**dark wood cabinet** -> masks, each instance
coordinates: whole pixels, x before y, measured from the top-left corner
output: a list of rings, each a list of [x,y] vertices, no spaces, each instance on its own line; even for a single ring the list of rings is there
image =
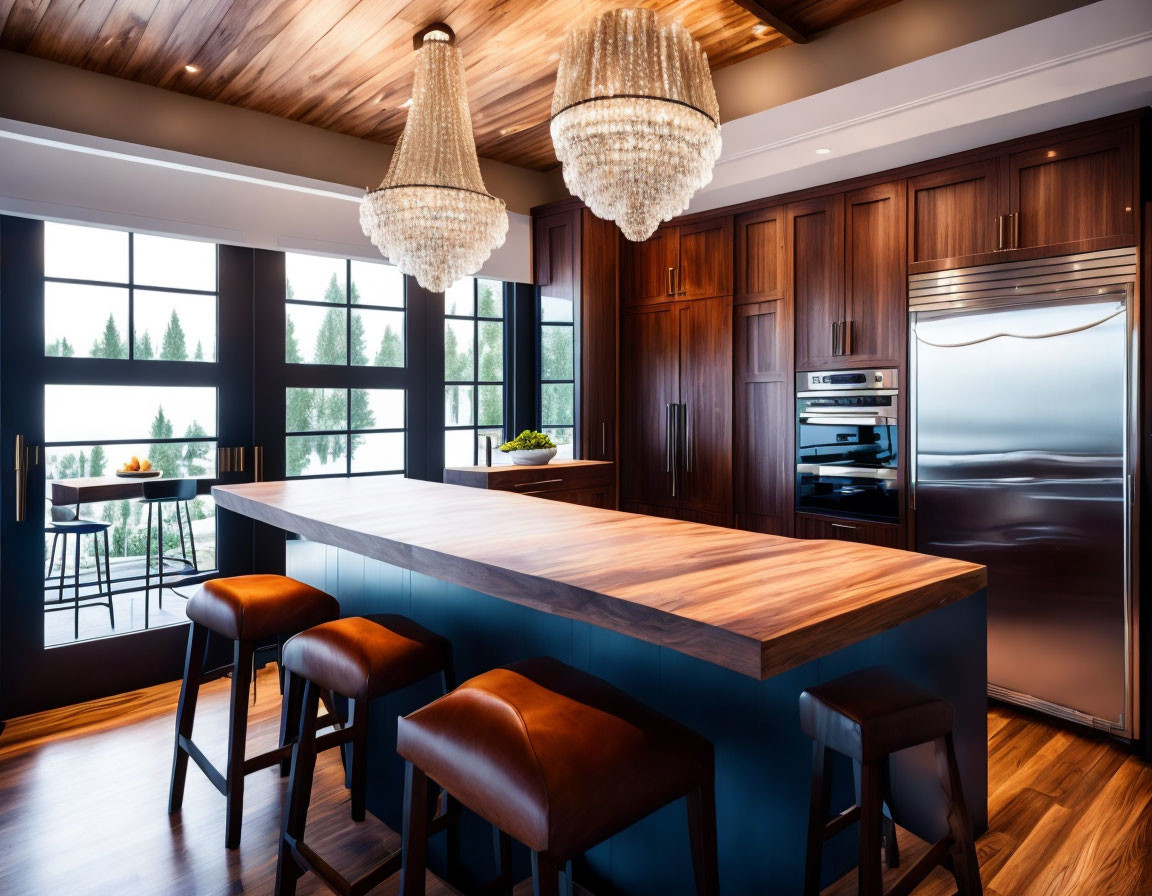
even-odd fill
[[[1026,149],[1007,156],[1007,248],[1026,250],[1043,249],[1045,254],[1063,254],[1135,245],[1137,206],[1134,190],[1133,133],[1132,127]]]
[[[580,205],[571,204],[563,210],[533,216],[533,262],[535,282],[543,295],[573,300],[574,347],[577,405],[576,448],[579,458],[613,462],[616,457],[617,421],[618,231],[615,225],[597,218]]]
[[[825,517],[809,514],[795,514],[795,534],[797,538],[841,540],[899,549],[904,547],[904,529],[899,525]]]
[[[622,304],[631,306],[658,303],[682,299],[696,299],[732,295],[732,217],[725,217],[676,226],[661,227],[647,240],[637,243],[622,239]]]
[[[735,306],[733,338],[733,434],[734,522],[737,527],[777,535],[792,535],[795,502],[792,318],[790,303],[781,298],[776,300]]]
[[[865,365],[897,367],[903,359],[906,336],[907,306],[905,184],[896,182],[856,190],[845,194],[844,289],[843,333],[841,337],[841,359],[854,366]]]
[[[505,465],[445,468],[444,483],[449,484],[506,491],[568,503],[605,508],[613,507],[614,467],[610,462],[575,460],[571,461],[558,461],[545,465]]]
[[[1096,131],[1076,127],[1073,134],[1063,133],[1014,141],[997,154],[911,178],[908,183],[908,271],[913,273],[1054,256],[1136,245],[1137,233],[1137,123],[1133,122]]]
[[[795,309],[795,363],[798,370],[824,369],[837,365],[839,352],[839,327],[843,317],[843,194],[839,194],[787,205],[785,213],[786,255],[788,259],[786,288]]]
[[[783,298],[785,286],[785,230],[784,207],[777,206],[736,216],[734,220],[734,300],[736,304],[778,299]]]
[[[622,509],[671,516],[698,515],[713,522],[727,522],[731,511],[731,298],[719,297],[624,310],[621,319],[621,417],[620,496]]]
[[[910,273],[966,266],[981,256],[997,250],[1003,224],[999,216],[999,167],[997,159],[985,159],[910,178],[907,184],[908,220],[908,264]]]

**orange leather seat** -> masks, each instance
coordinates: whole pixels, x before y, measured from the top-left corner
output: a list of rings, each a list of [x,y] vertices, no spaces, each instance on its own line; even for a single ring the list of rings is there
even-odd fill
[[[335,598],[306,584],[285,576],[261,574],[221,578],[207,581],[188,602],[186,610],[189,619],[226,638],[236,641],[254,641],[272,638],[279,634],[296,632],[339,617],[339,604]]]
[[[548,657],[520,662],[479,675],[447,695],[399,720],[397,752],[472,810],[532,850],[558,856],[574,856],[701,785],[712,786],[714,761],[712,744],[695,732],[656,712],[607,683]]]
[[[880,759],[894,752],[943,737],[953,729],[954,709],[950,703],[880,667],[871,667],[805,690],[800,699],[801,727],[810,738],[858,761],[867,762]]]
[[[371,700],[420,681],[444,669],[451,661],[451,642],[406,617],[392,614],[380,614],[367,617],[349,617],[317,625],[291,638],[283,647],[283,661],[286,668],[305,679],[349,698]]]

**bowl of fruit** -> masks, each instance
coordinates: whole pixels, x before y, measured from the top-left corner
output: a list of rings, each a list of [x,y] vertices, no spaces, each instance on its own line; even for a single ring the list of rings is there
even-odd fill
[[[163,471],[153,469],[151,463],[147,458],[141,459],[133,455],[130,460],[126,462],[117,470],[115,475],[122,478],[135,478],[144,479],[160,477]]]

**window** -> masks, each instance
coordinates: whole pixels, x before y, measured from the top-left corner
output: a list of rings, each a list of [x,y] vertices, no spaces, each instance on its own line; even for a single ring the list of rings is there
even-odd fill
[[[286,392],[286,419],[289,425],[286,440],[286,470],[289,477],[405,472],[405,393],[403,389],[288,388]],[[300,421],[308,421],[304,427],[298,425]]]
[[[505,462],[505,455],[495,450],[504,440],[506,359],[505,346],[505,284],[501,281],[468,277],[454,284],[445,294],[444,348],[445,466],[464,466],[477,464],[482,456],[480,441],[485,435],[493,440],[493,462]]]
[[[405,367],[405,283],[398,269],[388,264],[289,253],[286,257],[286,359],[287,363],[368,367]]]
[[[541,294],[539,301],[539,343],[538,350],[540,362],[539,391],[539,413],[540,427],[558,446],[557,457],[573,458],[574,409],[575,405],[573,303],[571,299],[551,297]]]
[[[362,473],[406,473],[407,393],[404,378],[406,366],[406,281],[395,266],[383,263],[290,253],[285,257],[286,359],[292,371],[285,394],[285,468],[288,477],[341,476]]]
[[[217,247],[211,243],[48,222],[44,227],[45,355],[52,357],[83,357],[112,359],[214,362],[217,349]]]

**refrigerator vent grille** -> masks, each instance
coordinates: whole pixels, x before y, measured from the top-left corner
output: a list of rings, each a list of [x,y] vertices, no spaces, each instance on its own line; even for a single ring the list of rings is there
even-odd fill
[[[917,311],[957,309],[990,304],[1023,303],[1110,293],[1136,280],[1137,249],[1125,248],[1021,262],[1013,262],[913,275],[909,276],[909,310]]]

